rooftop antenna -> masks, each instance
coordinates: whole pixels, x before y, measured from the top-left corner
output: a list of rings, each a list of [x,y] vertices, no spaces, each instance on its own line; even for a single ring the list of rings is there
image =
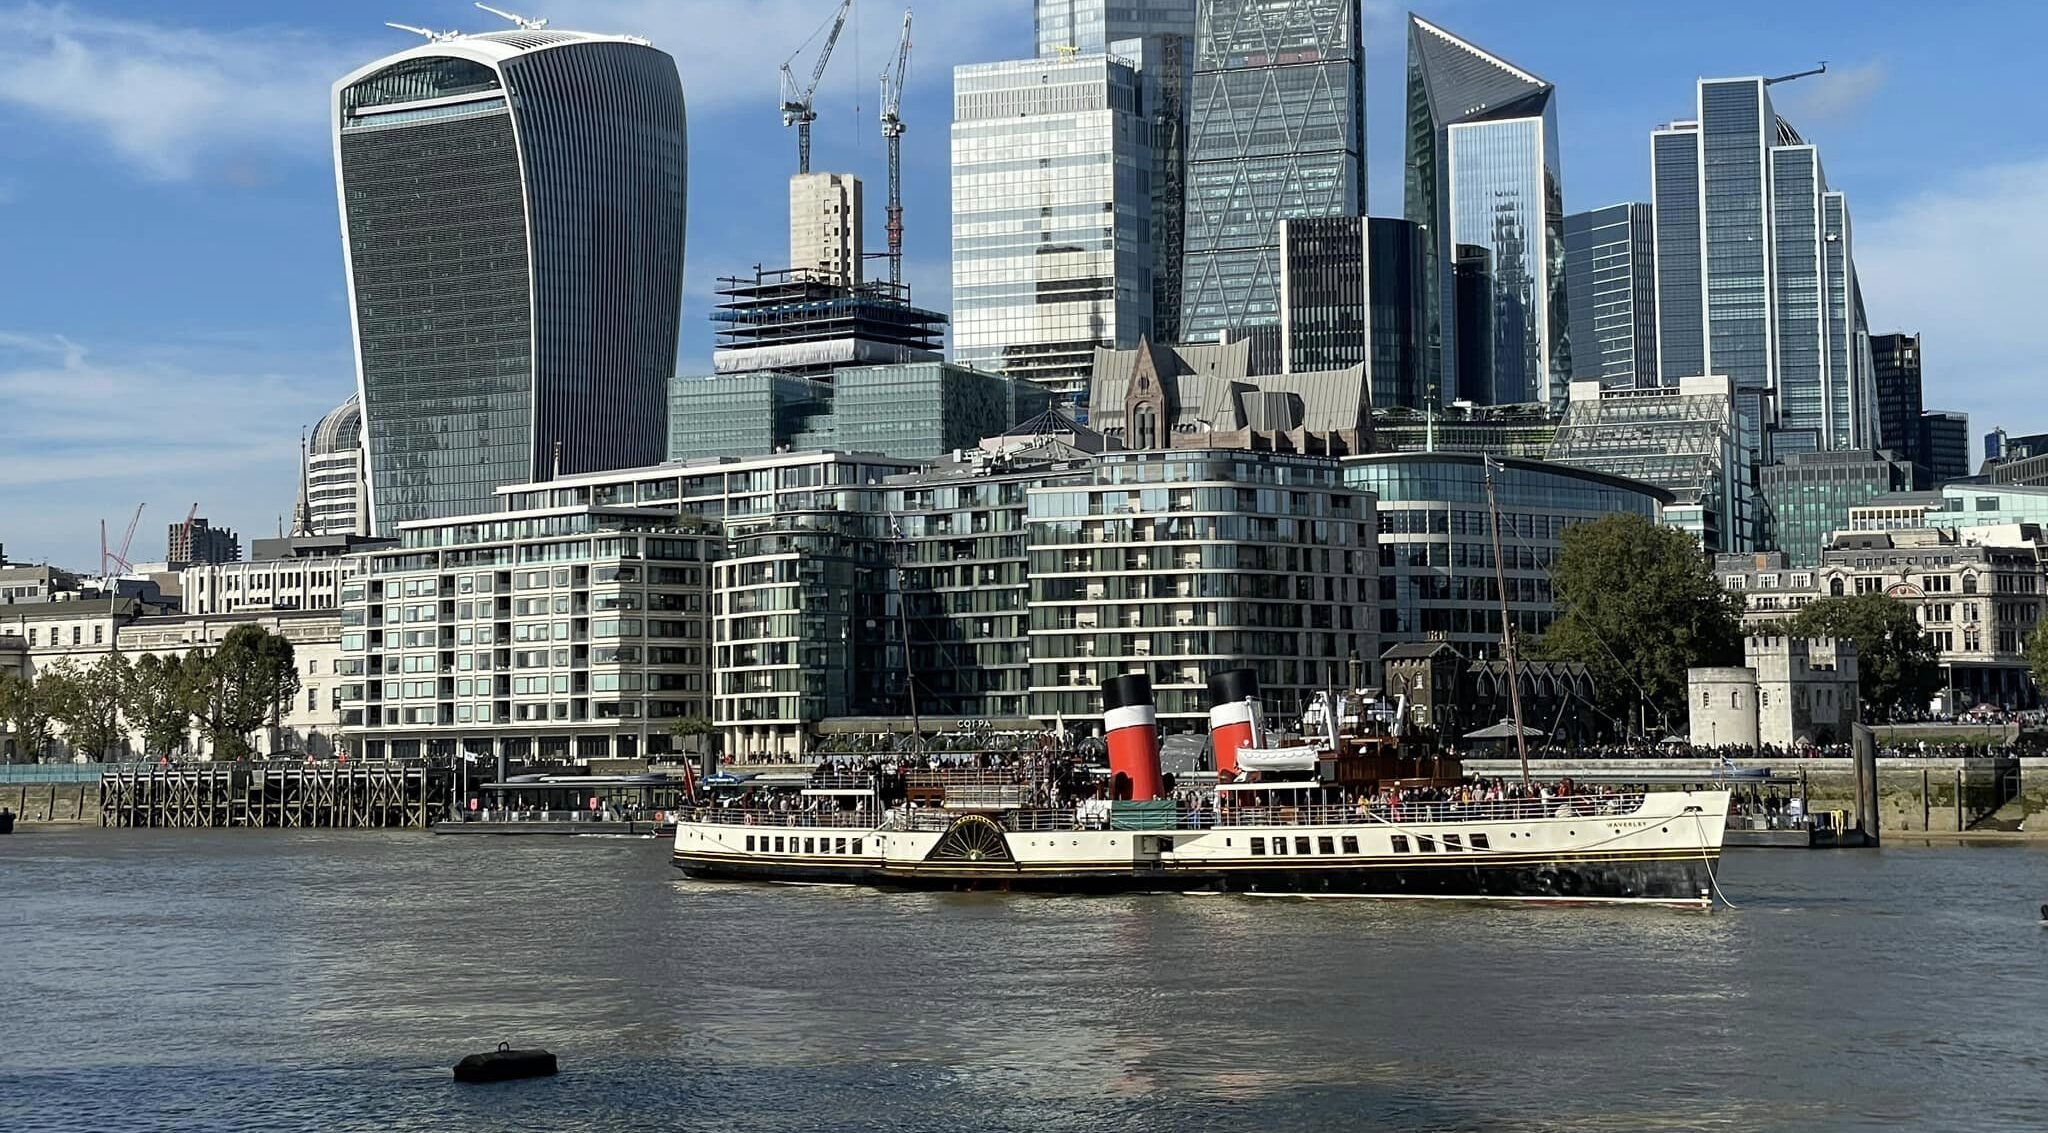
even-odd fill
[[[495,15],[510,22],[522,30],[537,31],[545,29],[549,22],[546,18],[530,19],[477,1],[473,7],[490,14]]]
[[[452,40],[460,37],[462,33],[455,31],[447,31],[437,32],[426,28],[386,21],[385,26],[398,30],[409,32],[423,37],[432,44]]]
[[[1801,78],[1826,74],[1827,60],[1821,60],[1816,68],[1770,78],[1763,80],[1766,86],[1787,82]]]

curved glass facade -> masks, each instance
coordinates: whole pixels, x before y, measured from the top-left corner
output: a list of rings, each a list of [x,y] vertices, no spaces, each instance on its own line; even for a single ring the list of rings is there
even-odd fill
[[[1441,638],[1471,657],[1492,654],[1501,642],[1500,604],[1485,483],[1487,459],[1472,453],[1400,453],[1348,458],[1342,467],[1345,485],[1376,496],[1379,565],[1378,596],[1380,647]],[[1668,495],[1651,486],[1608,475],[1536,461],[1496,458],[1494,475],[1508,604],[1523,638],[1540,634],[1558,615],[1548,574],[1567,527],[1615,513],[1633,513],[1655,522]]]
[[[490,511],[495,487],[545,478],[557,465],[567,473],[658,462],[666,448],[666,382],[673,373],[681,296],[684,233],[685,135],[681,87],[670,57],[640,43],[555,36],[542,45],[509,55],[497,44],[453,42],[390,62],[336,88],[336,123],[344,242],[350,271],[374,529],[388,534],[403,520]]]

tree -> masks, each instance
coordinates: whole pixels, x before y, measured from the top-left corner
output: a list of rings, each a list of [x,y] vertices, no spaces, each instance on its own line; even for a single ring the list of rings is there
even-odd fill
[[[1641,720],[1647,728],[1649,713],[1669,727],[1668,712],[1685,701],[1688,668],[1736,664],[1742,657],[1741,599],[1720,586],[1705,555],[1691,536],[1632,513],[1618,513],[1567,528],[1551,576],[1554,598],[1564,613],[1533,646],[1536,657],[1584,663],[1591,673],[1601,705],[1616,718]]]
[[[144,754],[168,756],[182,747],[188,739],[193,717],[192,696],[183,666],[177,658],[143,654],[133,665],[123,692],[123,711],[141,734]]]
[[[675,719],[667,728],[668,734],[679,741],[691,737],[710,735],[714,730],[712,723],[702,715],[692,714]]]
[[[1941,684],[1937,650],[1921,628],[1912,605],[1877,592],[1817,600],[1804,608],[1785,627],[1790,634],[1806,637],[1824,636],[1852,641],[1856,645],[1859,676],[1859,694],[1875,719],[1887,718],[1906,706],[1922,707]]]
[[[2037,689],[2048,695],[2048,620],[2043,620],[2027,635],[2024,645],[2024,655],[2029,665],[2031,677]]]
[[[56,685],[46,676],[34,677],[12,672],[0,672],[0,718],[12,731],[15,741],[15,759],[24,762],[34,762],[44,756],[52,738],[52,693]]]
[[[195,650],[186,655],[181,667],[192,694],[193,710],[213,747],[213,759],[243,759],[253,754],[248,735],[266,724],[274,723],[301,687],[290,641],[259,626],[245,624],[232,629],[214,651]]]
[[[121,722],[122,693],[127,683],[130,667],[124,655],[112,650],[90,666],[81,668],[67,661],[46,675],[57,678],[51,693],[51,710],[54,718],[65,725],[67,743],[72,751],[101,760],[120,746],[125,737]]]

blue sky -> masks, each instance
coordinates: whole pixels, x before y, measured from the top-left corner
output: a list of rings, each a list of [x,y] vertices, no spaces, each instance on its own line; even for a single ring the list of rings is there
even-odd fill
[[[98,519],[121,529],[137,503],[148,503],[131,557],[160,558],[164,528],[191,507],[250,536],[272,534],[295,494],[298,432],[353,389],[326,113],[327,85],[347,69],[413,42],[381,20],[480,31],[495,23],[463,0],[382,0],[377,6],[244,1],[0,3],[0,290],[0,538],[10,558],[96,567]],[[1790,72],[1829,59],[1830,75],[1777,88],[1781,108],[1820,149],[1832,184],[1850,194],[1858,261],[1874,327],[1924,333],[1930,406],[1970,411],[1973,429],[2048,430],[2035,293],[2048,257],[2048,136],[2039,129],[2032,73],[2048,30],[2048,5],[1817,0],[1676,5],[1448,0],[1417,5],[1424,16],[1559,85],[1566,204],[1572,211],[1646,195],[1648,130],[1689,110],[1696,76]],[[565,27],[644,34],[679,59],[691,127],[690,226],[681,367],[695,369],[708,355],[707,298],[714,277],[786,260],[785,176],[794,169],[794,139],[776,115],[776,67],[831,9],[831,0],[514,0],[502,5]],[[1029,0],[927,0],[919,6],[906,117],[907,273],[920,301],[945,307],[948,241],[947,133],[951,65],[1030,54]],[[841,44],[819,99],[815,168],[855,170],[871,184],[870,246],[880,247],[884,152],[875,121],[875,78],[894,45],[901,0],[859,0],[859,20]],[[1403,9],[1367,1],[1371,211],[1400,214]]]

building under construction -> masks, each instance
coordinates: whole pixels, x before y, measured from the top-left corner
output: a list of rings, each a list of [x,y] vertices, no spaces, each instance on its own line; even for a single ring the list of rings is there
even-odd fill
[[[764,270],[757,267],[751,277],[721,277],[716,292],[718,299],[711,317],[716,334],[713,369],[720,375],[773,370],[828,381],[837,367],[935,361],[942,359],[947,316],[910,305],[908,286],[877,281],[846,284],[828,273],[806,268]]]

